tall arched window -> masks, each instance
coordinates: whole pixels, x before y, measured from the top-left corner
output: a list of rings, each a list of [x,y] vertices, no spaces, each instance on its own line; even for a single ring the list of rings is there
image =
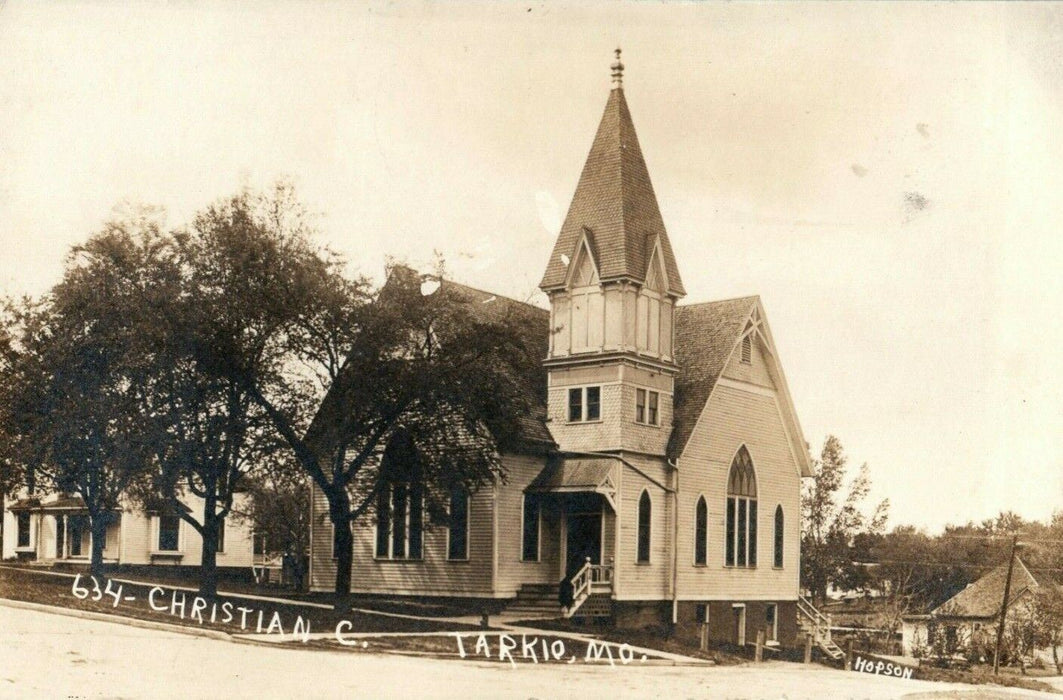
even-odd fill
[[[420,457],[412,440],[406,432],[400,430],[389,442],[384,452],[381,467],[381,486],[377,493],[376,516],[376,540],[375,553],[377,558],[402,559],[421,559],[423,554],[423,481]]]
[[[699,565],[703,565],[707,563],[707,540],[708,512],[707,503],[703,495],[698,499],[695,510],[694,564]]]
[[[638,507],[637,557],[637,562],[642,563],[650,562],[651,513],[651,501],[648,492],[644,490],[640,497]]]
[[[746,447],[742,446],[733,460],[728,481],[728,494],[726,508],[726,529],[725,562],[727,566],[755,567],[757,562],[757,521],[756,480],[752,462]]]
[[[777,568],[782,568],[784,563],[783,556],[784,534],[784,516],[781,504],[776,507],[774,518],[774,558],[773,565]]]

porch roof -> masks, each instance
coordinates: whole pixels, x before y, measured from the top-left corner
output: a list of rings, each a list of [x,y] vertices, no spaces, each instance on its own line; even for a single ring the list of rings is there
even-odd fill
[[[51,500],[43,501],[39,498],[31,497],[21,499],[8,507],[11,512],[48,512],[71,511],[85,511],[86,509],[83,499],[79,496],[59,496]]]
[[[562,456],[558,455],[550,458],[544,468],[525,490],[530,493],[594,492],[604,494],[611,499],[616,493],[614,470],[620,462],[617,458],[605,456]]]

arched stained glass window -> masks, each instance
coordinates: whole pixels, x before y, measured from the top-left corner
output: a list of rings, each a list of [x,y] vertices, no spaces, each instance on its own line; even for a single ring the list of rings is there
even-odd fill
[[[744,444],[736,454],[732,463],[728,481],[728,493],[726,505],[726,528],[725,561],[727,566],[748,567],[755,567],[757,562],[757,491],[756,478],[751,458]]]

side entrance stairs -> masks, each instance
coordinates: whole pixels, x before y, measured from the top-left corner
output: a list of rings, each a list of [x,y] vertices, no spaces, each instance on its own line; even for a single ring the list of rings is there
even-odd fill
[[[812,638],[813,642],[830,658],[837,661],[844,657],[844,652],[831,638],[831,621],[830,616],[820,611],[807,599],[799,596],[797,605],[798,613],[798,628],[805,634]]]

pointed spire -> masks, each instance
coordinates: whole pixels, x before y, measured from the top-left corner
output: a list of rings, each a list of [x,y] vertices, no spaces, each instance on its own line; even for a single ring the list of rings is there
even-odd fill
[[[619,46],[615,50],[615,62],[611,65],[612,73],[612,87],[615,89],[622,89],[623,83],[623,74],[624,66],[621,60],[621,50]]]
[[[631,279],[641,283],[645,281],[652,252],[659,241],[665,278],[659,282],[672,295],[683,297],[685,293],[622,88],[616,87],[610,92],[602,118],[540,286],[544,291],[563,287],[568,277],[562,256],[575,260],[584,229],[589,230],[594,242],[596,259],[601,280]],[[622,66],[614,69],[615,81],[619,81]]]

